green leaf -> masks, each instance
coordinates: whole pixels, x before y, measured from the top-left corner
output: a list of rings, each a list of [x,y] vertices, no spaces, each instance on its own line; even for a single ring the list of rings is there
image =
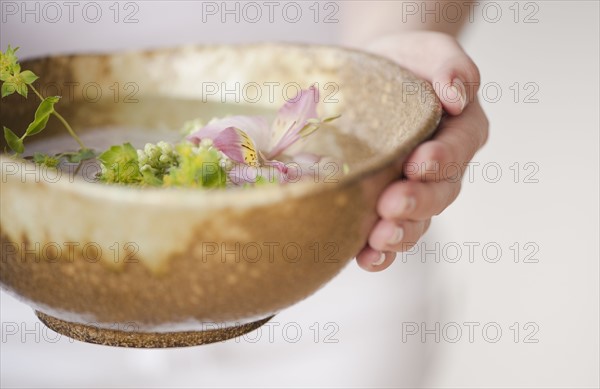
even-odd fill
[[[27,98],[28,94],[28,88],[26,84],[22,82],[16,84],[16,89],[17,93],[23,96],[23,97]]]
[[[92,149],[82,149],[77,152],[71,153],[63,153],[62,155],[66,158],[68,162],[73,163],[78,163],[82,161],[87,160],[94,158],[96,154],[95,153]]]
[[[136,184],[142,179],[142,175],[139,169],[137,153],[136,149],[129,143],[124,143],[126,144],[113,146],[98,156],[98,160],[102,163],[102,173],[100,177],[102,181],[109,183]]]
[[[37,164],[48,167],[52,168],[56,168],[59,164],[60,163],[60,159],[43,153],[36,152],[33,156],[33,161]]]
[[[142,183],[146,185],[153,186],[161,186],[163,185],[163,181],[158,177],[154,174],[148,171],[144,171],[142,174]]]
[[[10,148],[18,154],[20,154],[24,152],[24,147],[22,139],[21,139],[8,128],[3,126],[4,130],[4,136],[7,143]]]
[[[33,156],[33,161],[36,163],[41,164],[48,156],[48,155],[43,153],[37,152],[35,152]]]
[[[137,160],[137,152],[135,148],[129,143],[125,143],[121,145],[114,145],[104,152],[100,154],[98,158],[102,163],[107,164],[111,164],[116,162],[120,162],[132,160]]]
[[[20,77],[25,84],[29,85],[31,84],[39,78],[39,77],[32,72],[33,71],[26,70],[20,73]]]
[[[12,94],[16,92],[16,86],[13,82],[7,81],[2,84],[1,91],[1,97],[3,98]]]
[[[4,68],[0,68],[0,81],[7,81],[9,77],[13,76],[12,75],[8,69]]]
[[[25,133],[25,136],[29,136],[37,134],[45,128],[48,121],[49,117],[54,111],[54,105],[59,101],[60,97],[56,96],[45,98],[40,104],[35,113],[34,121],[30,123]]]
[[[16,74],[10,76],[6,78],[2,87],[2,98],[15,92],[20,94],[25,97],[27,97],[28,89],[26,85],[21,78],[19,73],[14,73]]]
[[[168,187],[199,187],[212,188],[225,187],[227,175],[225,171],[220,165],[220,157],[219,152],[214,149],[203,149],[195,151],[192,144],[187,143],[177,145],[177,151],[179,154],[179,161],[178,166],[174,166],[170,169],[168,174],[163,177],[164,184]]]
[[[2,80],[5,82],[2,86],[2,98],[15,92],[16,92],[26,98],[27,98],[28,94],[28,85],[32,84],[38,77],[32,72],[27,70],[19,73],[17,72],[10,74],[8,74],[12,71],[16,70],[20,70],[20,66],[17,64],[12,67],[15,69],[8,70],[4,70],[2,74]]]

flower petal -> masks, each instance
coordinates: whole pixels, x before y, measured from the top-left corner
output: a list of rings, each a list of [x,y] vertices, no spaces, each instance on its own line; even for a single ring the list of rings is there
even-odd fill
[[[268,145],[268,138],[269,126],[265,118],[258,116],[232,116],[221,119],[211,121],[205,126],[189,135],[187,139],[197,145],[201,140],[206,138],[214,140],[225,128],[234,127],[240,129],[246,133],[253,141],[256,147],[261,150],[265,149]]]
[[[260,168],[255,166],[250,166],[243,164],[236,164],[232,169],[228,171],[228,176],[231,182],[236,185],[242,185],[246,183],[255,183],[258,177],[260,172]]]
[[[310,166],[315,164],[319,162],[322,158],[321,156],[311,153],[305,152],[301,152],[303,153],[298,153],[294,155],[293,154],[292,161],[296,163],[297,163],[302,166]]]
[[[283,174],[287,174],[288,170],[288,168],[286,164],[280,161],[276,160],[267,160],[262,164],[265,166],[270,167],[275,169]]]
[[[272,158],[280,154],[286,149],[302,137],[300,133],[310,119],[319,119],[316,111],[316,107],[319,100],[319,90],[313,85],[307,90],[301,90],[299,94],[293,99],[289,101],[280,109],[276,118],[271,128],[271,140],[268,157]]]
[[[222,131],[212,140],[215,147],[229,157],[233,161],[253,166],[258,165],[258,153],[252,139],[243,131],[234,127],[228,127]]]

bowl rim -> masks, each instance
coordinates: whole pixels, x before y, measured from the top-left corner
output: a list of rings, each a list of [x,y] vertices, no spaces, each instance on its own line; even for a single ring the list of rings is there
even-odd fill
[[[339,45],[317,44],[289,42],[259,42],[254,43],[208,44],[191,44],[132,50],[117,50],[110,52],[89,52],[69,54],[45,55],[27,58],[20,63],[24,63],[52,59],[80,57],[112,57],[122,55],[146,55],[159,52],[180,51],[188,49],[209,49],[227,47],[247,49],[270,47],[310,49],[315,48],[356,54],[372,58],[411,75],[425,87],[421,93],[432,94],[435,106],[430,109],[431,115],[420,122],[420,126],[411,130],[403,142],[389,151],[373,157],[358,169],[340,177],[338,181],[329,183],[304,181],[283,185],[270,185],[255,187],[248,189],[227,189],[169,188],[139,187],[124,185],[92,185],[80,177],[70,180],[63,177],[52,183],[56,189],[79,194],[88,198],[98,198],[106,202],[159,204],[163,207],[175,206],[179,208],[183,206],[192,206],[196,208],[245,208],[257,205],[264,205],[280,200],[319,193],[329,190],[346,188],[395,164],[399,155],[407,155],[418,145],[432,136],[441,120],[442,114],[442,106],[430,83],[418,77],[414,73],[388,58],[369,52]],[[17,160],[4,153],[0,153],[0,161],[3,185],[7,182],[5,167],[7,163],[20,163],[30,165],[26,170],[29,174],[34,168],[41,173],[42,167],[25,160]],[[431,104],[431,99],[422,100],[421,104]],[[21,184],[28,184],[21,179]]]

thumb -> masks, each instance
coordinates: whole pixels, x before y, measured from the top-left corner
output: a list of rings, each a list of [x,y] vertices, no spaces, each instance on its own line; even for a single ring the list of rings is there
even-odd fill
[[[469,103],[475,100],[480,81],[480,74],[476,65],[452,36],[438,32],[422,31],[415,31],[390,35],[380,38],[371,44],[368,49],[373,52],[387,57],[431,83],[446,112],[452,115],[459,115]]]
[[[452,56],[441,62],[437,68],[433,73],[433,77],[429,80],[432,84],[446,112],[452,115],[457,115],[463,112],[466,106],[475,100],[480,83],[480,76],[478,68],[466,53],[456,44],[456,49],[461,51],[456,55]]]

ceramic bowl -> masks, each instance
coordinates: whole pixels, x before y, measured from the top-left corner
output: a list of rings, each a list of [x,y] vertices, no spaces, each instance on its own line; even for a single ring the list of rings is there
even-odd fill
[[[342,114],[332,127],[320,130],[305,147],[309,150],[325,150],[346,162],[350,173],[290,184],[228,190],[146,189],[100,184],[72,174],[58,174],[1,154],[2,173],[0,227],[2,254],[0,272],[1,286],[34,308],[40,319],[55,331],[83,341],[119,346],[162,347],[194,345],[223,340],[257,328],[277,312],[309,296],[335,276],[362,248],[376,220],[375,202],[386,185],[397,178],[399,163],[419,144],[431,136],[440,121],[441,108],[431,86],[389,60],[365,53],[336,47],[284,44],[258,44],[237,46],[201,46],[99,55],[54,56],[22,62],[22,67],[42,76],[37,85],[44,93],[64,96],[57,107],[75,128],[105,129],[127,139],[129,129],[164,128],[177,135],[178,106],[193,114],[193,107],[218,106],[235,107],[238,113],[275,110],[294,90],[316,84],[321,91],[320,114]],[[14,95],[2,101],[1,125],[21,130],[33,116],[35,106]],[[35,143],[74,148],[51,118],[49,130],[36,136]]]

